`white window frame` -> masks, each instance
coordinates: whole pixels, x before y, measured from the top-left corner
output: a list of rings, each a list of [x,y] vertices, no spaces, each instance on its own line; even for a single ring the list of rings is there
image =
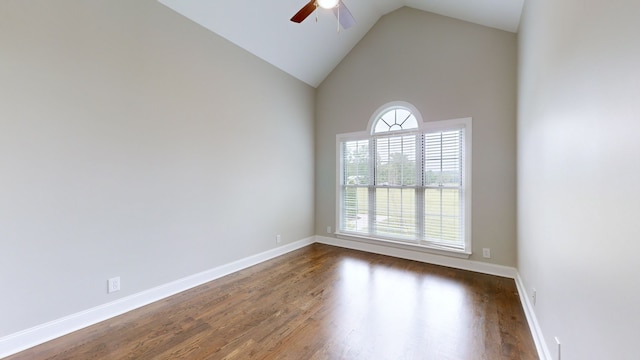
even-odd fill
[[[472,253],[471,235],[472,231],[472,144],[472,118],[465,118],[424,122],[420,113],[413,105],[405,102],[393,102],[381,106],[373,115],[370,120],[366,131],[355,132],[336,135],[336,236],[343,239],[360,241],[404,249],[415,250],[443,255],[465,258],[469,258]],[[347,141],[368,140],[371,147],[375,138],[381,134],[374,134],[375,125],[381,115],[391,109],[400,107],[410,111],[418,121],[418,129],[398,130],[385,133],[390,135],[413,134],[440,132],[464,128],[464,144],[463,197],[464,201],[463,218],[463,240],[464,244],[462,248],[442,246],[443,245],[421,241],[412,242],[389,238],[367,236],[346,232],[341,232],[342,226],[342,186],[343,170],[342,143]],[[374,176],[372,172],[369,176]]]

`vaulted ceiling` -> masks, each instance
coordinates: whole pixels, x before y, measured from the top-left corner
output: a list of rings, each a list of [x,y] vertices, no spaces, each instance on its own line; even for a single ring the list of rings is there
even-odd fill
[[[517,32],[524,0],[343,0],[356,20],[356,25],[346,30],[338,31],[338,22],[330,10],[319,9],[299,25],[288,20],[309,0],[282,0],[274,1],[252,0],[158,0],[163,4],[297,78],[316,88],[382,16],[401,7],[406,6],[447,16],[511,32]]]

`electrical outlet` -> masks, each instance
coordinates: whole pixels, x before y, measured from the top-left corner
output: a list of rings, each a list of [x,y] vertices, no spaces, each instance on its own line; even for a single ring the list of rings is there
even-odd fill
[[[120,277],[116,277],[108,279],[108,293],[111,293],[116,292],[120,290]]]
[[[281,243],[281,235],[279,234],[277,235],[276,236],[276,243]]]
[[[537,297],[536,290],[534,287],[532,290],[532,301],[534,306],[536,305]]]
[[[557,345],[557,360],[561,360],[561,343],[558,337],[555,337],[555,341]]]
[[[331,226],[327,226],[326,230],[328,234],[330,234],[332,229]]]
[[[483,257],[486,258],[491,258],[491,255],[490,248],[483,248]]]

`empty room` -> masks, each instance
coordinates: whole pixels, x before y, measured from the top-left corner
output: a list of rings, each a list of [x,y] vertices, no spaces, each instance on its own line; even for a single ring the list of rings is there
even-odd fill
[[[249,0],[0,0],[0,358],[15,359],[587,359],[640,359],[635,341],[640,335],[639,241],[640,174],[640,1],[617,0],[588,3],[577,0],[281,0],[272,2]]]

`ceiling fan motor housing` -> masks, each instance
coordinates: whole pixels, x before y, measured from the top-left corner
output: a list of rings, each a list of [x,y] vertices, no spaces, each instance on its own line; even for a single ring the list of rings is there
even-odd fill
[[[340,0],[316,0],[318,6],[325,9],[330,9],[334,8],[338,5],[339,1]]]

